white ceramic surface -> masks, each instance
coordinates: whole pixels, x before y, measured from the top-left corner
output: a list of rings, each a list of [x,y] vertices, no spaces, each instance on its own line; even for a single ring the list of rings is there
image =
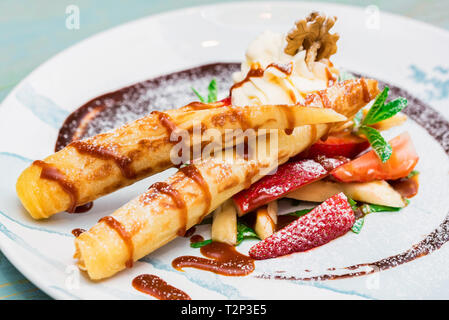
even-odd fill
[[[449,298],[449,274],[445,271],[449,259],[449,245],[445,246],[429,255],[398,267],[363,277],[319,282],[256,279],[261,272],[282,267],[290,272],[307,269],[322,270],[332,266],[344,266],[373,261],[405,251],[435,229],[447,216],[449,205],[449,159],[440,144],[416,123],[410,120],[402,127],[389,132],[389,137],[408,129],[421,158],[417,168],[421,173],[421,191],[406,209],[396,213],[377,213],[367,217],[362,232],[358,235],[350,233],[324,246],[308,252],[266,262],[256,262],[256,272],[247,277],[233,278],[191,269],[179,273],[170,266],[174,257],[186,254],[199,255],[198,249],[191,249],[186,238],[177,239],[138,262],[135,267],[107,280],[94,283],[78,272],[72,257],[74,251],[72,229],[90,227],[99,219],[144,190],[152,182],[167,176],[171,171],[160,174],[96,201],[93,211],[82,215],[59,214],[46,221],[35,221],[25,212],[15,194],[15,182],[21,171],[34,159],[40,159],[52,152],[59,127],[65,116],[91,98],[141,80],[211,62],[237,62],[242,60],[248,43],[266,29],[283,32],[289,29],[294,21],[313,10],[322,10],[339,18],[335,28],[341,35],[338,53],[333,60],[338,65],[400,86],[423,100],[447,118],[449,114],[449,65],[447,61],[449,50],[449,33],[409,19],[381,13],[378,28],[368,22],[370,18],[363,9],[345,6],[317,3],[272,3],[227,4],[192,8],[144,18],[98,34],[60,53],[39,67],[16,87],[0,106],[0,248],[15,266],[34,283],[52,297],[64,299],[76,298],[135,299],[151,297],[134,290],[131,285],[133,277],[142,273],[154,273],[186,292],[194,299],[237,298],[300,299],[325,298]],[[238,248],[246,253],[253,241],[247,241]],[[208,226],[202,226],[198,229],[207,238]],[[449,135],[443,132],[445,143],[449,143]]]

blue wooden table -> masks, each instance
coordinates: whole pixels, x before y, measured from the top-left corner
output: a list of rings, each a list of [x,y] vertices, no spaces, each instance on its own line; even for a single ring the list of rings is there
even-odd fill
[[[12,89],[16,85],[35,68],[55,54],[71,45],[96,33],[131,20],[157,13],[181,8],[220,2],[232,2],[230,1],[185,0],[136,0],[128,1],[94,0],[0,0],[0,100],[1,102]],[[333,2],[363,6],[377,5],[381,10],[403,15],[449,29],[449,1],[433,0],[341,0]],[[39,290],[16,270],[0,251],[0,299],[49,299],[49,297]],[[80,28],[71,30],[66,27],[66,7],[74,4],[80,8]]]

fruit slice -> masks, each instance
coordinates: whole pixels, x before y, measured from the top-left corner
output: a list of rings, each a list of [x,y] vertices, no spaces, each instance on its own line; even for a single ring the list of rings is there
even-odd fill
[[[277,200],[271,202],[266,206],[259,208],[256,213],[256,218],[254,226],[254,229],[259,238],[263,240],[264,239],[270,236],[275,232],[277,223],[277,210],[278,212],[277,204]]]
[[[310,147],[310,149],[300,154],[300,158],[314,158],[317,156],[322,155],[328,157],[332,157],[341,156],[349,158],[353,158],[369,147],[369,143],[366,139],[347,133],[345,134],[330,135],[325,141],[318,141]]]
[[[389,160],[383,164],[373,149],[360,157],[349,162],[339,167],[332,172],[332,176],[336,179],[342,182],[367,182],[377,180],[395,180],[407,176],[415,167],[419,159],[412,142],[409,134],[405,132],[390,141],[390,145],[392,146],[393,152]]]
[[[234,205],[232,201],[228,200],[215,210],[213,216],[211,235],[212,240],[214,241],[235,245],[237,241],[237,218],[236,211]]]
[[[291,223],[271,236],[251,247],[249,254],[253,259],[268,259],[293,253],[305,251],[322,245],[344,234],[350,230],[355,221],[354,213],[346,197],[342,192],[327,200],[307,214]]]
[[[348,159],[340,158],[335,158],[317,157],[317,159],[298,160],[281,165],[275,174],[265,176],[265,177],[253,184],[247,189],[240,192],[233,197],[234,202],[240,216],[246,213],[256,209],[301,187],[308,184],[321,179],[328,175],[332,170],[346,162]]]
[[[320,180],[298,189],[285,197],[304,201],[321,202],[338,193],[343,192],[349,197],[355,200],[367,203],[393,207],[405,207],[406,204],[403,199],[400,193],[393,189],[390,184],[383,180],[360,183],[342,183]]]

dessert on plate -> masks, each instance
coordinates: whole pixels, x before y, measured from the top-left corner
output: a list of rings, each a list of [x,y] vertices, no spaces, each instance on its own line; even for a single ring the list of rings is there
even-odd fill
[[[74,259],[92,280],[104,279],[132,266],[135,262],[179,236],[192,235],[197,224],[210,224],[211,239],[204,239],[195,234],[191,239],[191,246],[199,249],[205,257],[183,256],[176,258],[171,265],[176,269],[196,268],[230,276],[245,276],[256,268],[255,260],[271,259],[308,250],[325,244],[351,231],[359,234],[367,214],[383,211],[397,211],[407,206],[409,199],[418,193],[418,172],[414,170],[419,159],[409,134],[405,132],[387,141],[381,132],[402,125],[407,118],[401,111],[408,103],[403,97],[388,101],[389,87],[379,88],[377,80],[357,77],[333,65],[331,58],[337,51],[338,34],[330,32],[337,18],[314,12],[298,21],[286,35],[267,31],[255,39],[247,48],[245,60],[234,74],[228,97],[218,101],[215,79],[211,81],[207,100],[195,90],[199,100],[177,109],[156,111],[118,128],[83,139],[76,139],[60,150],[44,159],[36,161],[19,176],[16,187],[21,202],[34,219],[43,219],[64,211],[75,212],[92,201],[168,168],[176,167],[178,171],[165,180],[154,183],[138,196],[99,221],[87,231],[76,231]],[[152,275],[142,275],[132,281],[135,288],[162,299],[171,296],[161,293],[165,287],[176,292],[175,297],[186,299],[190,297]],[[278,201],[300,201],[310,205],[306,209],[279,215]],[[259,239],[246,254],[238,252],[235,248],[245,239]]]

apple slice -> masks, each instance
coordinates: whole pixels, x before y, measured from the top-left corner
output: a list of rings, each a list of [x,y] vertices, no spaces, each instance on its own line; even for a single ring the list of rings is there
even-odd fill
[[[236,211],[234,205],[232,201],[228,200],[215,210],[213,216],[211,235],[212,240],[215,241],[225,243],[232,245],[236,245],[237,241],[237,218]]]
[[[301,153],[299,157],[303,159],[308,158],[314,158],[321,155],[328,157],[332,157],[341,156],[352,159],[370,146],[367,140],[357,136],[347,133],[341,134],[335,134],[331,135],[324,141],[318,141],[314,144],[307,150]]]
[[[277,216],[278,208],[276,200],[271,202],[266,206],[259,208],[256,213],[256,218],[254,226],[254,230],[259,237],[262,240],[272,235],[276,230],[277,220]]]
[[[318,157],[314,160],[308,159],[291,161],[281,165],[275,173],[264,177],[246,189],[233,196],[234,202],[238,211],[239,216],[256,209],[293,191],[308,184],[326,177],[330,172],[339,166],[347,162],[347,158],[334,158]]]
[[[317,202],[321,202],[336,194],[342,192],[354,200],[374,204],[392,207],[405,207],[406,205],[401,195],[396,191],[384,180],[376,181],[362,183],[342,183],[327,181],[318,181],[298,189],[286,196],[286,197],[299,200]]]

